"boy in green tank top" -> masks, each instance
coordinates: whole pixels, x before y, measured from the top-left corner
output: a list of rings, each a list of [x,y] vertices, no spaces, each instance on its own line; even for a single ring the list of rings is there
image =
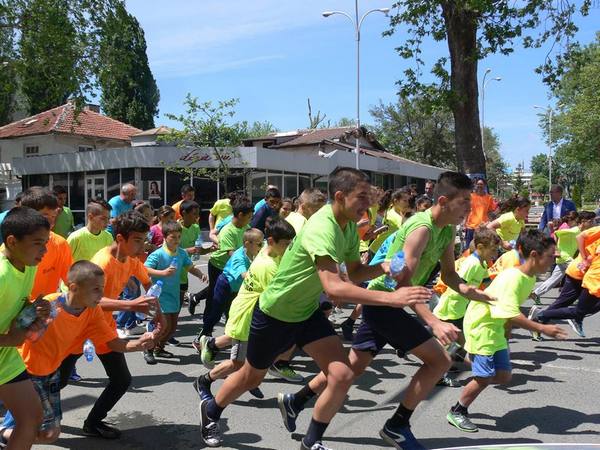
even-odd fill
[[[388,443],[399,449],[424,449],[411,432],[409,420],[414,410],[426,397],[450,366],[451,361],[443,346],[456,340],[460,331],[455,325],[438,320],[426,304],[416,304],[411,307],[423,322],[431,328],[435,337],[416,319],[402,309],[367,305],[363,306],[363,321],[355,335],[349,357],[355,377],[360,376],[383,347],[387,344],[406,353],[414,353],[424,364],[413,377],[397,410],[380,431],[380,436]],[[465,175],[454,172],[444,172],[438,179],[436,186],[437,203],[430,209],[416,214],[407,220],[400,228],[386,255],[387,262],[400,250],[404,251],[405,266],[397,280],[399,286],[416,286],[425,284],[438,261],[441,263],[441,278],[446,285],[463,296],[472,300],[489,301],[490,297],[482,291],[465,283],[455,271],[454,256],[455,226],[463,221],[470,211],[471,180]],[[295,427],[295,420],[307,401],[325,388],[328,379],[321,372],[296,394],[279,394],[278,402],[286,428],[291,432]],[[380,292],[389,291],[383,275],[369,283],[369,290]]]
[[[327,373],[326,386],[317,401],[308,431],[302,440],[301,449],[318,449],[328,424],[344,402],[346,394],[353,381],[353,375],[347,355],[337,334],[319,307],[319,296],[323,291],[335,301],[386,306],[397,308],[427,303],[431,291],[421,287],[406,287],[393,292],[370,291],[343,281],[340,277],[338,265],[345,262],[350,279],[355,282],[371,279],[389,271],[389,264],[385,263],[374,266],[362,265],[359,258],[359,241],[356,225],[371,203],[370,186],[367,176],[358,170],[338,167],[330,176],[329,189],[331,204],[324,206],[309,219],[282,258],[278,271],[261,296],[254,310],[249,335],[246,361],[241,369],[228,377],[214,398],[200,401],[201,437],[208,447],[222,446],[222,437],[218,422],[223,410],[245,392],[258,386],[277,357],[293,345],[301,347]]]

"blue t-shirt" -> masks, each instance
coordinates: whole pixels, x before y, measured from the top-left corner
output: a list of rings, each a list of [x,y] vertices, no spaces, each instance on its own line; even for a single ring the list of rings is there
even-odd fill
[[[177,313],[180,309],[180,301],[179,301],[181,278],[182,271],[190,267],[193,263],[184,249],[178,248],[176,253],[171,252],[164,245],[149,255],[144,266],[159,270],[163,270],[169,267],[174,256],[178,257],[177,269],[175,273],[168,277],[151,277],[153,283],[161,279],[163,283],[161,294],[159,300],[162,311],[166,313]]]
[[[127,203],[118,195],[111,198],[108,202],[112,208],[110,212],[110,218],[114,218],[123,213],[129,211],[133,207],[131,203]],[[107,229],[112,235],[112,228],[109,222]]]
[[[377,251],[370,262],[369,265],[373,266],[374,265],[380,264],[385,261],[388,250],[397,232],[397,231],[386,238]]]
[[[223,269],[223,274],[229,283],[232,292],[238,292],[240,289],[243,281],[242,276],[243,273],[248,271],[250,265],[250,261],[246,254],[244,247],[240,247],[233,253]]]
[[[255,212],[251,221],[250,225],[252,228],[256,228],[260,230],[264,233],[266,221],[268,217],[274,217],[278,215],[278,212],[270,207],[266,202],[259,210]]]
[[[217,233],[219,233],[223,227],[231,222],[233,218],[233,215],[229,215],[220,221],[216,226]]]
[[[5,211],[1,213],[0,214],[0,226],[7,215],[10,210],[10,209]],[[0,244],[4,243],[3,242],[3,238],[0,232]]]
[[[255,204],[254,209],[254,213],[257,213],[259,209],[265,205],[266,204],[266,200],[263,198]]]

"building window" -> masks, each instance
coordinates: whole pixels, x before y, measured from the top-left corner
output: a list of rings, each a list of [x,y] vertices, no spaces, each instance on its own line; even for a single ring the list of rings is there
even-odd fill
[[[94,147],[86,145],[79,145],[78,148],[78,152],[86,152],[93,151],[94,149]]]
[[[25,146],[25,157],[29,157],[38,156],[39,154],[39,146]]]

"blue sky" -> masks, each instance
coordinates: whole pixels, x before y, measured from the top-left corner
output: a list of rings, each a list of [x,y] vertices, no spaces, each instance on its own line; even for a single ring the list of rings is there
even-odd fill
[[[137,17],[145,31],[150,64],[161,93],[159,124],[173,125],[163,114],[183,112],[183,100],[188,92],[202,100],[221,100],[239,97],[236,120],[267,120],[283,131],[307,127],[307,97],[311,99],[313,111],[319,110],[332,120],[355,116],[355,49],[353,29],[348,20],[340,16],[322,18],[322,10],[353,11],[354,2],[350,0],[304,0],[300,1],[252,0],[231,0],[226,3],[218,0],[153,2],[142,0],[128,0],[127,9]],[[526,166],[534,154],[547,151],[538,124],[537,112],[531,105],[548,105],[547,89],[533,70],[543,59],[548,49],[524,50],[517,47],[511,56],[494,55],[480,62],[480,77],[488,66],[493,69],[491,75],[502,77],[502,81],[489,83],[486,89],[484,121],[499,134],[502,154],[513,167],[524,159]],[[396,82],[411,62],[402,60],[394,50],[405,37],[398,31],[391,37],[382,37],[380,33],[389,27],[389,20],[382,14],[371,14],[362,27],[361,50],[361,121],[372,122],[368,109],[380,101],[387,103],[396,101]],[[595,8],[587,18],[576,17],[580,29],[578,40],[583,43],[591,42],[598,28],[600,9]],[[424,47],[425,58],[433,60],[446,52],[445,44],[427,43]],[[391,0],[362,0],[361,10],[391,6]]]

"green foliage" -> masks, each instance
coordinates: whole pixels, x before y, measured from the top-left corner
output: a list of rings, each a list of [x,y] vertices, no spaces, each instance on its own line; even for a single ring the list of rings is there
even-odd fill
[[[267,121],[256,121],[249,125],[245,122],[241,122],[245,125],[245,130],[241,133],[244,135],[244,139],[250,138],[254,138],[263,137],[272,133],[275,133],[279,131],[271,122]]]
[[[10,122],[13,109],[14,98],[16,90],[16,73],[14,61],[15,56],[14,51],[14,46],[15,32],[10,28],[6,27],[6,17],[0,16],[0,126],[4,125]]]
[[[585,186],[583,192],[585,201],[590,203],[595,202],[600,200],[600,183],[597,181],[600,180],[600,163],[595,162],[588,165],[586,172]]]
[[[539,153],[541,154],[534,155],[531,160],[530,165],[531,170],[534,175],[540,175],[546,178],[547,183],[548,173],[549,171],[547,154],[543,153]]]
[[[144,32],[135,17],[128,13],[123,4],[119,4],[108,15],[101,29],[100,54],[100,64],[98,78],[102,91],[100,103],[103,110],[108,116],[141,129],[154,128],[154,118],[158,113],[159,91],[149,66],[146,50],[146,43]]]
[[[509,181],[508,165],[500,153],[500,142],[497,134],[491,128],[485,127],[484,129],[483,138],[486,160],[487,181],[489,189],[497,195],[501,197],[505,196],[503,190]]]
[[[419,97],[399,98],[398,103],[385,105],[381,102],[370,110],[370,113],[375,120],[374,131],[380,143],[390,152],[409,159],[427,164],[450,168],[456,168],[456,163],[453,134],[454,124],[451,112],[446,108],[432,108],[430,103],[424,99]]]
[[[341,117],[334,125],[334,127],[352,127],[356,126],[356,119],[352,119],[347,117]]]
[[[578,208],[580,209],[582,205],[582,195],[581,188],[579,184],[576,184],[573,188],[572,200],[573,200],[577,207]]]
[[[542,174],[538,173],[534,173],[531,183],[532,188],[533,192],[545,195],[549,190],[548,178]]]

